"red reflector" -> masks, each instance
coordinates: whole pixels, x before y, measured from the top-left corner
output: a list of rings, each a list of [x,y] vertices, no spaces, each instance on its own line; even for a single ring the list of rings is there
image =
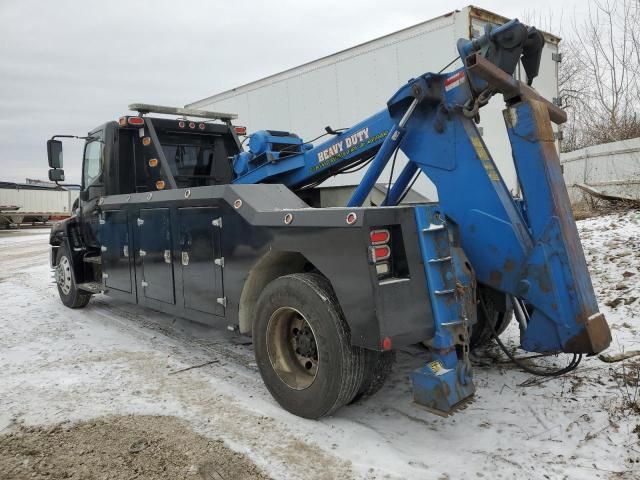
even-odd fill
[[[195,124],[194,122],[190,122],[189,124],[189,128],[193,129],[195,128]]]
[[[379,244],[383,244],[389,242],[390,238],[390,234],[389,230],[383,229],[377,230],[371,230],[370,235],[371,243],[375,245]]]
[[[185,122],[183,121],[179,121],[178,125],[179,125],[180,128],[184,128],[185,126]]]
[[[388,259],[390,257],[391,253],[390,247],[386,245],[382,245],[380,246],[376,246],[373,250],[375,261],[379,261]]]
[[[200,130],[204,130],[205,129],[205,125],[204,123],[200,123],[198,127],[199,127]]]
[[[239,135],[246,135],[247,130],[246,127],[242,126],[235,126],[234,129],[236,134]]]
[[[390,337],[386,337],[383,339],[382,346],[384,350],[390,350],[392,347],[392,341]]]
[[[128,120],[129,125],[133,125],[137,126],[144,125],[144,118],[140,117],[129,117]]]

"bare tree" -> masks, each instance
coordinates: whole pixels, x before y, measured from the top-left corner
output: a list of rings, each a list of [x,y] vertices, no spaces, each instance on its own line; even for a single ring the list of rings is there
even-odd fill
[[[634,30],[638,17],[638,0],[590,0],[587,19],[580,23],[573,23],[570,37],[567,43],[567,60],[561,69],[563,75],[569,76],[568,85],[578,85],[565,90],[565,101],[572,117],[568,129],[567,141],[563,149],[573,149],[596,144],[632,138],[640,136],[640,127],[637,71],[639,57],[634,37],[638,35]]]
[[[640,137],[640,30],[636,29],[640,22],[640,0],[588,0],[588,16],[583,20],[570,22],[566,29],[562,11],[559,16],[549,12],[546,16],[530,12],[526,12],[527,23],[539,26],[563,37],[560,47],[562,58],[558,72],[559,95],[568,114],[568,121],[562,128],[563,132],[562,151],[569,151],[592,145],[631,138]]]

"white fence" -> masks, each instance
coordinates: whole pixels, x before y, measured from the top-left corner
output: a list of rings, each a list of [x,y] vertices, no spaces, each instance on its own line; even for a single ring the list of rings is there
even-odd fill
[[[640,138],[621,141],[598,145],[571,152],[561,154],[561,161],[564,171],[564,177],[572,203],[578,203],[584,200],[584,193],[575,185],[584,184],[606,194],[640,199]]]

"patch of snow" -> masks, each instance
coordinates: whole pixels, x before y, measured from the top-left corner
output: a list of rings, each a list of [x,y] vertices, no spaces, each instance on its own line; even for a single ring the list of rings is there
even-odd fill
[[[0,279],[0,294],[4,300],[0,317],[0,430],[16,421],[37,424],[86,419],[109,414],[171,414],[189,421],[199,433],[224,439],[234,449],[247,454],[275,478],[457,479],[462,478],[611,478],[613,474],[640,475],[639,466],[640,448],[634,428],[640,418],[619,408],[627,393],[615,375],[625,364],[605,364],[595,357],[585,359],[575,372],[560,378],[537,380],[529,387],[520,386],[532,378],[507,362],[474,367],[477,392],[470,406],[448,418],[437,417],[412,403],[408,373],[425,363],[420,351],[401,350],[393,373],[380,394],[341,409],[335,416],[315,422],[298,418],[282,410],[266,391],[255,365],[251,347],[234,343],[224,325],[208,328],[103,296],[95,296],[85,310],[70,310],[61,305],[46,262],[46,239],[36,253],[16,264],[4,260],[21,251],[19,244],[0,250],[0,261],[8,271]],[[597,297],[613,331],[612,352],[638,348],[640,307],[640,212],[630,212],[578,222]],[[512,324],[503,337],[509,346],[518,343],[518,327]],[[216,363],[182,372],[177,370],[211,361]]]

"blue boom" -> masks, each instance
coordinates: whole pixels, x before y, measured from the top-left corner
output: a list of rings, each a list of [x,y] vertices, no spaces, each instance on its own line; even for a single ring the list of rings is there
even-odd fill
[[[464,66],[448,74],[427,73],[406,83],[387,103],[387,108],[315,147],[286,132],[259,131],[250,137],[249,150],[238,155],[234,163],[237,176],[235,183],[280,183],[294,190],[314,185],[346,169],[370,160],[370,165],[347,206],[361,206],[383,170],[398,149],[409,159],[386,198],[385,205],[396,206],[417,174],[424,173],[438,187],[438,206],[416,207],[416,221],[424,236],[420,240],[436,323],[436,335],[432,341],[433,361],[413,375],[415,401],[444,412],[474,392],[468,360],[461,361],[454,348],[459,342],[453,328],[472,317],[455,291],[459,284],[472,289],[474,274],[477,281],[509,296],[521,324],[523,349],[536,352],[562,352],[593,354],[606,348],[610,342],[609,328],[598,308],[563,179],[550,122],[565,122],[566,114],[537,94],[530,86],[537,73],[544,39],[540,33],[514,19],[503,26],[487,30],[483,38],[459,41],[458,48]],[[507,106],[503,115],[524,200],[516,201],[510,194],[475,125],[479,110],[495,93],[503,93]],[[520,61],[528,77],[528,85],[511,77]],[[464,268],[465,255],[474,271],[470,275]],[[446,231],[445,237],[438,241],[437,231]],[[437,278],[445,278],[445,285],[436,286]],[[437,252],[446,242],[447,253]],[[435,276],[431,264],[440,267]]]

